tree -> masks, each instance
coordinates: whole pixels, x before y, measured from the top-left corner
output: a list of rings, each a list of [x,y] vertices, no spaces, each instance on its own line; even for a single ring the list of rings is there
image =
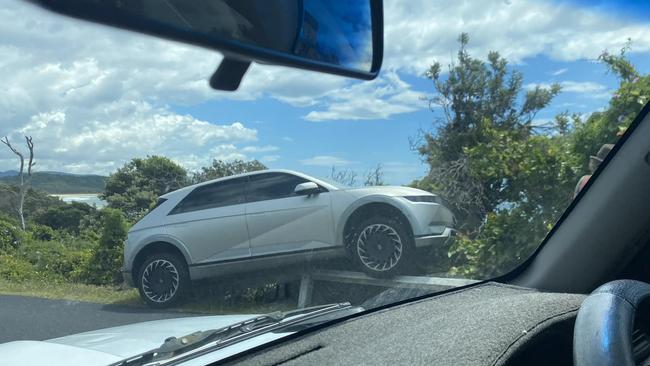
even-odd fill
[[[516,172],[500,168],[498,173],[507,175],[491,174],[487,180],[472,166],[471,149],[487,144],[497,137],[508,138],[511,142],[524,143],[533,136],[538,128],[533,122],[538,112],[549,104],[560,91],[560,85],[554,84],[547,88],[537,86],[523,93],[522,86],[523,77],[519,72],[509,69],[507,61],[494,51],[489,53],[487,63],[470,56],[466,48],[470,37],[466,34],[461,34],[458,40],[460,46],[457,55],[457,63],[449,64],[447,77],[443,79],[441,63],[436,62],[430,67],[426,74],[433,84],[436,93],[429,101],[430,105],[440,107],[443,115],[436,120],[436,133],[423,133],[423,143],[416,147],[430,168],[428,176],[415,184],[420,188],[437,191],[447,198],[454,205],[466,232],[478,233],[488,212],[507,202],[509,198],[500,193],[508,189],[516,178]],[[507,136],[501,136],[500,132],[507,132]],[[497,167],[487,167],[493,172]]]
[[[109,176],[101,198],[108,202],[108,207],[122,210],[129,220],[134,220],[153,206],[159,196],[186,186],[189,182],[187,176],[187,172],[184,168],[167,158],[159,156],[150,156],[144,159],[134,158]]]
[[[329,178],[334,181],[349,186],[357,186],[357,179],[359,175],[356,171],[349,169],[338,170],[334,165],[330,170]],[[377,164],[375,167],[368,170],[363,173],[363,186],[375,186],[384,185],[385,183],[383,179],[384,175],[382,164]]]
[[[375,167],[367,171],[364,175],[365,179],[364,180],[364,186],[380,186],[385,184],[383,178],[384,174],[382,165],[378,163]]]
[[[44,225],[56,230],[65,230],[72,233],[77,234],[79,233],[82,220],[89,215],[96,215],[96,208],[85,203],[79,202],[72,202],[67,204],[50,207],[37,213],[34,218],[34,221],[39,224]]]
[[[127,236],[127,224],[121,210],[106,208],[102,211],[103,221],[103,228],[98,247],[90,260],[85,278],[86,282],[91,284],[102,285],[118,284],[122,281],[120,269],[121,269],[123,254],[123,243]]]
[[[573,189],[579,177],[588,173],[589,156],[595,154],[603,143],[615,143],[621,131],[626,128],[650,99],[650,76],[641,76],[625,56],[629,43],[616,55],[605,52],[599,58],[610,71],[619,77],[620,85],[605,111],[593,113],[584,121],[580,116],[561,112],[552,122],[544,125],[533,123],[535,114],[550,103],[560,87],[536,88],[523,93],[521,89],[521,75],[506,68],[507,62],[494,52],[490,52],[488,65],[470,57],[465,50],[469,37],[461,35],[457,66],[450,66],[449,75],[444,81],[441,77],[439,64],[434,64],[428,72],[437,93],[430,102],[441,106],[443,117],[437,121],[437,133],[426,134],[419,151],[430,166],[430,173],[423,179],[413,183],[417,187],[442,192],[460,212],[460,233],[448,252],[454,263],[453,271],[466,276],[491,277],[511,269],[530,255],[571,201]]]
[[[601,54],[599,59],[611,73],[617,76],[619,80],[619,87],[610,99],[608,107],[603,111],[593,113],[584,121],[579,118],[575,118],[575,127],[571,137],[572,141],[571,147],[574,154],[580,158],[580,164],[584,172],[588,170],[589,156],[595,154],[604,143],[615,143],[622,131],[626,129],[641,110],[650,100],[650,75],[641,76],[634,66],[626,57],[626,53],[631,47],[629,40],[617,56],[606,51]]]
[[[26,224],[41,212],[49,208],[62,206],[67,204],[57,197],[51,196],[47,193],[30,187],[26,192],[24,202],[24,217]],[[20,189],[18,185],[13,185],[0,183],[0,214],[10,215],[16,218],[18,227],[20,224],[20,218],[16,215],[20,200]]]
[[[450,249],[456,272],[464,275],[483,277],[497,275],[519,263],[529,255],[567,205],[580,170],[578,160],[570,152],[570,141],[567,136],[573,121],[567,114],[559,115],[551,125],[538,125],[534,119],[540,111],[547,106],[560,91],[560,86],[556,84],[546,88],[537,86],[525,91],[522,86],[523,75],[508,67],[507,61],[496,52],[489,52],[486,63],[470,56],[466,48],[470,37],[461,33],[456,63],[449,65],[447,77],[443,78],[440,63],[434,63],[427,72],[436,92],[430,100],[432,106],[440,107],[441,116],[435,120],[436,133],[425,133],[418,150],[430,168],[428,176],[414,183],[417,187],[440,193],[448,200],[457,214],[460,224],[460,235]]]
[[[194,183],[198,183],[210,180],[238,174],[262,170],[267,170],[266,166],[257,160],[245,161],[239,159],[229,162],[214,159],[210,166],[202,167],[200,171],[193,174],[192,181]]]
[[[350,186],[356,186],[357,173],[355,171],[347,169],[342,170],[338,170],[336,167],[332,166],[329,177],[332,180],[339,183]]]
[[[4,144],[18,157],[20,162],[19,167],[19,173],[18,173],[20,180],[18,198],[17,212],[21,222],[21,227],[24,232],[25,230],[24,207],[25,198],[32,176],[32,169],[35,164],[34,159],[34,145],[31,136],[25,136],[26,144],[29,152],[29,156],[27,164],[27,177],[25,180],[25,158],[22,152],[20,151],[11,144],[7,136],[5,136],[4,140],[0,140]]]

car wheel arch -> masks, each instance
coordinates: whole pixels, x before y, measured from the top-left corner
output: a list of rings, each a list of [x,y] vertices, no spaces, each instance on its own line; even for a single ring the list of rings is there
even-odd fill
[[[383,216],[391,218],[397,218],[413,236],[413,226],[408,214],[396,205],[386,200],[364,200],[364,201],[352,206],[348,209],[341,222],[337,236],[345,247],[345,239],[347,234],[355,229],[355,223],[359,223],[368,217],[377,216]]]
[[[156,253],[168,253],[176,256],[188,265],[190,263],[186,254],[178,246],[166,241],[153,241],[143,246],[136,254],[132,263],[132,274],[134,283],[137,283],[137,278],[140,267],[148,257]]]

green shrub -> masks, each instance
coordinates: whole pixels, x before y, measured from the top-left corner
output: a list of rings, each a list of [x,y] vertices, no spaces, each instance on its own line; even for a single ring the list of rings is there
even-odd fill
[[[39,274],[31,263],[15,255],[7,254],[0,254],[0,279],[8,280],[14,282],[19,282],[27,280],[33,280],[39,278]]]
[[[55,231],[50,227],[45,225],[37,224],[31,224],[28,228],[32,238],[36,240],[45,241],[52,241],[55,237]]]
[[[107,208],[103,210],[103,226],[102,235],[99,242],[99,246],[88,263],[87,272],[84,277],[86,282],[91,284],[100,285],[117,284],[122,281],[121,270],[123,259],[123,243],[127,235],[127,228],[126,221],[123,214],[120,210]]]
[[[75,248],[71,248],[59,242],[41,242],[35,241],[27,243],[20,248],[19,252],[20,258],[25,260],[31,264],[36,271],[49,278],[54,279],[58,279],[72,282],[82,280],[89,261],[93,253],[92,249],[87,248],[83,249]]]
[[[15,225],[8,221],[0,220],[0,252],[7,251],[14,249],[20,246],[23,236],[22,231]]]
[[[34,218],[35,222],[42,225],[46,225],[56,230],[65,230],[74,233],[79,233],[81,223],[86,216],[93,216],[97,215],[97,211],[94,207],[84,203],[76,202],[73,202],[55,207],[50,207],[37,213]]]
[[[111,248],[99,247],[91,256],[83,272],[82,279],[84,283],[95,285],[112,285],[119,284],[122,280],[121,269],[123,253],[122,248]]]

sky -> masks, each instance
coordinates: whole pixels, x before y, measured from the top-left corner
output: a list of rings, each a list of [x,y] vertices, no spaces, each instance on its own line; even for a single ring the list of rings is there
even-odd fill
[[[605,107],[618,82],[595,58],[605,49],[616,53],[630,37],[633,47],[628,55],[642,73],[650,73],[650,23],[642,16],[650,11],[642,2],[632,2],[624,9],[612,1],[564,1],[502,0],[498,1],[418,0],[385,0],[385,51],[382,71],[376,80],[366,81],[254,63],[237,92],[218,92],[210,89],[207,80],[222,58],[217,52],[61,17],[19,0],[5,0],[0,3],[0,81],[0,136],[7,136],[19,147],[23,135],[33,136],[38,171],[108,174],[132,158],[156,154],[167,156],[191,171],[209,164],[212,159],[258,159],[271,168],[291,169],[318,176],[327,176],[333,167],[363,172],[381,163],[387,184],[405,184],[426,174],[426,166],[411,146],[421,131],[435,131],[435,120],[441,116],[439,108],[431,108],[425,99],[436,92],[424,73],[434,60],[448,66],[457,49],[456,39],[461,32],[470,33],[470,55],[484,59],[490,50],[498,51],[510,61],[510,66],[524,74],[524,88],[558,82],[564,87],[561,94],[537,116],[539,124],[564,111],[586,115]],[[0,146],[0,171],[17,168],[17,160],[5,146]]]

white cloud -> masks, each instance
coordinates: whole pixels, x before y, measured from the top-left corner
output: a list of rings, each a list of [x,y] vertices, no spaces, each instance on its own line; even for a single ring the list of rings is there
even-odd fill
[[[269,163],[274,162],[280,159],[280,155],[265,155],[260,158],[260,161],[264,163]]]
[[[551,75],[556,76],[562,75],[568,71],[568,68],[562,68],[552,72]]]
[[[599,83],[588,81],[561,81],[559,83],[562,88],[562,92],[573,93],[586,94],[587,97],[596,99],[600,99],[602,98],[607,99],[611,97],[612,91],[608,89],[605,85]],[[548,88],[552,85],[549,83],[532,83],[524,85],[528,91],[538,86],[544,88]]]
[[[288,136],[284,136],[283,135],[282,140],[288,142],[293,142],[294,140],[294,139]]]
[[[336,76],[254,64],[236,93],[216,92],[208,87],[207,80],[222,58],[216,52],[73,20],[46,12],[24,2],[12,0],[0,4],[0,73],[3,77],[0,92],[0,135],[8,134],[15,138],[23,131],[35,136],[41,169],[58,169],[79,172],[106,172],[133,156],[160,153],[196,167],[210,157],[241,158],[269,152],[259,150],[268,145],[247,146],[258,139],[257,132],[242,122],[217,120],[206,121],[172,112],[170,105],[191,105],[216,100],[231,99],[247,101],[267,97],[296,107],[309,108],[304,117],[310,121],[383,119],[427,107],[420,99],[424,95],[404,81],[404,73],[420,77],[433,60],[449,63],[457,47],[456,38],[461,31],[471,33],[470,53],[484,58],[489,50],[498,50],[516,64],[536,55],[546,55],[556,60],[571,61],[595,58],[603,49],[618,50],[629,36],[633,41],[632,52],[650,52],[650,26],[589,10],[580,10],[565,4],[527,0],[470,2],[453,0],[385,1],[385,69],[374,82],[360,82]],[[566,92],[587,94],[595,98],[609,97],[609,91],[593,83],[564,82]],[[0,149],[0,168],[13,168],[12,158],[5,158]]]
[[[584,82],[568,81],[564,81],[559,84],[562,86],[562,90],[566,92],[583,93],[588,93],[601,92],[607,89],[604,85],[594,82]]]
[[[320,156],[315,156],[311,158],[300,160],[301,164],[309,166],[324,166],[328,167],[335,166],[343,166],[348,165],[356,163],[355,162],[343,159],[338,157],[326,155],[318,155]]]
[[[350,86],[331,91],[323,96],[325,109],[310,111],[304,118],[310,121],[338,120],[387,119],[396,114],[411,112],[426,107],[426,103],[421,99],[427,96],[423,93],[412,90],[410,85],[403,81],[394,70],[386,70],[375,80],[364,83],[357,83]]]
[[[162,108],[156,108],[144,102],[124,105],[117,102],[103,106],[109,111],[101,118],[94,112],[79,108],[70,108],[66,110],[55,110],[36,114],[24,125],[9,135],[13,141],[20,141],[22,135],[31,135],[35,143],[35,152],[39,170],[59,170],[82,173],[88,172],[107,173],[131,158],[157,154],[168,156],[190,169],[196,169],[215,158],[228,158],[232,156],[243,158],[257,150],[269,151],[270,146],[260,147],[250,146],[240,149],[235,144],[257,140],[257,131],[246,127],[240,122],[219,125],[196,119],[188,115],[179,115]],[[86,122],[82,126],[69,120],[82,120]],[[9,168],[16,163],[10,161],[3,168]],[[7,155],[8,151],[0,150],[0,156]]]
[[[264,146],[247,146],[241,149],[241,152],[246,153],[256,153],[271,152],[279,150],[280,149],[276,146],[268,145]]]
[[[414,74],[422,74],[435,59],[446,65],[455,54],[457,47],[456,39],[461,32],[469,33],[471,39],[469,51],[477,57],[486,57],[490,50],[498,51],[514,63],[521,63],[525,58],[544,54],[556,60],[571,61],[596,58],[603,49],[618,50],[630,36],[633,41],[633,52],[650,52],[650,25],[619,17],[612,13],[598,12],[593,8],[580,8],[570,2],[523,0],[514,0],[507,2],[500,0],[487,0],[478,2],[470,0],[442,0],[438,1],[420,0],[415,1],[385,0],[384,4],[385,24],[385,66],[409,70]]]

